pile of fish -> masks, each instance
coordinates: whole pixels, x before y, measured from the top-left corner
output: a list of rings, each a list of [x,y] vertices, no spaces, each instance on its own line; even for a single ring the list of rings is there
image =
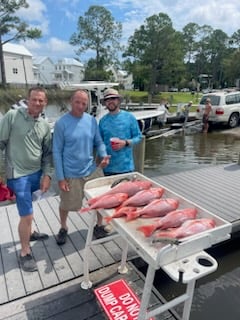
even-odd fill
[[[88,200],[88,207],[82,209],[78,212],[83,213],[95,209],[111,209],[115,208],[113,215],[105,218],[108,223],[113,219],[123,217],[125,217],[127,223],[128,222],[138,218],[153,218],[150,223],[144,224],[137,228],[138,231],[142,233],[146,237],[152,236],[156,239],[178,239],[190,236],[213,228],[217,225],[214,220],[209,218],[197,218],[198,210],[194,207],[190,207],[179,209],[179,200],[172,198],[162,198],[165,189],[161,187],[154,187],[150,181],[140,180],[135,180],[133,181],[123,181],[113,187],[108,191],[101,195]]]

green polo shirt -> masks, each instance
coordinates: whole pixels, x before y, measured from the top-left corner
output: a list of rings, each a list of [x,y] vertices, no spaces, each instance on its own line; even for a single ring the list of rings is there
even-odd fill
[[[0,121],[0,149],[5,150],[6,176],[9,179],[29,175],[42,169],[44,175],[50,175],[52,150],[51,131],[48,123],[42,117],[34,118],[30,116],[25,108],[23,108],[16,110],[9,110]]]

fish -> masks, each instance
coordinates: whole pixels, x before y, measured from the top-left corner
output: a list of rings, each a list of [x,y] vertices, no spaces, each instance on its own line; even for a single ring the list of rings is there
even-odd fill
[[[133,180],[135,181],[130,181],[122,182],[118,184],[114,187],[109,190],[103,194],[95,197],[88,200],[88,205],[90,205],[99,200],[99,198],[101,198],[106,195],[118,193],[127,193],[129,198],[130,197],[133,196],[133,195],[142,190],[146,190],[152,187],[152,182],[144,180]]]
[[[140,207],[148,204],[152,201],[156,199],[161,198],[164,192],[164,189],[160,187],[155,187],[157,188],[150,188],[146,190],[142,190],[138,192],[134,195],[132,196],[122,203],[122,206],[135,206]]]
[[[159,237],[159,241],[161,241],[161,238],[173,238],[177,239],[186,237],[191,236],[210,229],[215,228],[216,224],[215,220],[210,218],[198,218],[200,219],[189,220],[185,221],[180,227],[168,230],[158,231],[153,234],[156,243]]]
[[[178,208],[179,204],[179,200],[177,199],[168,198],[164,199],[156,199],[151,202],[147,205],[142,208],[135,210],[137,211],[130,212],[127,214],[126,221],[134,220],[135,219],[139,217],[147,218],[160,217],[165,216],[167,213],[172,211]]]
[[[124,201],[128,198],[128,194],[126,193],[118,193],[114,194],[111,194],[105,195],[101,197],[95,202],[89,206],[84,208],[79,209],[79,213],[81,213],[89,211],[93,209],[108,209],[112,208],[117,207]]]
[[[185,208],[183,209],[175,210],[168,213],[163,217],[153,221],[153,223],[148,225],[143,225],[137,228],[137,230],[143,232],[143,234],[147,237],[151,236],[155,230],[159,229],[163,230],[164,229],[181,226],[185,221],[195,219],[197,215],[197,211],[198,212],[196,208]]]
[[[103,219],[107,222],[105,223],[109,223],[112,219],[117,218],[123,217],[124,216],[128,216],[126,215],[130,212],[136,211],[137,209],[137,207],[128,206],[124,206],[124,207],[117,208],[112,216],[106,217]]]

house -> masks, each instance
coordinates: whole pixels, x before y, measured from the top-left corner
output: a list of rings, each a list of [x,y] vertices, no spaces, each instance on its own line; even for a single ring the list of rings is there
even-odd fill
[[[70,84],[79,83],[84,79],[84,65],[77,60],[72,58],[65,58],[58,60],[59,61],[55,64],[55,68],[53,80],[54,83],[66,83]]]
[[[39,84],[52,84],[53,82],[54,73],[55,69],[55,65],[53,61],[48,57],[44,56],[36,56],[38,57],[33,57],[33,65],[34,81]]]
[[[116,69],[113,65],[106,70],[112,72],[113,77],[112,81],[118,82],[120,86],[127,90],[131,90],[133,87],[133,78],[132,74],[128,74],[128,72],[124,70]]]
[[[34,82],[33,69],[32,58],[32,54],[22,45],[9,43],[3,44],[3,54],[5,66],[6,82],[10,84],[26,84],[24,85],[30,84]],[[1,75],[0,73],[0,80],[2,83]]]

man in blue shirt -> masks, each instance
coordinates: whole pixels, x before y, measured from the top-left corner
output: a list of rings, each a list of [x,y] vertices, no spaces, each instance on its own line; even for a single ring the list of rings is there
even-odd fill
[[[101,135],[107,149],[107,153],[111,156],[110,161],[108,166],[103,169],[105,175],[109,175],[125,173],[134,171],[133,145],[138,143],[142,140],[142,135],[137,121],[133,114],[124,110],[120,110],[121,97],[116,89],[109,89],[105,90],[104,95],[104,102],[109,112],[109,113],[104,116],[100,119],[99,126]],[[112,147],[111,140],[112,137],[117,137],[118,139]]]
[[[67,224],[68,211],[78,211],[82,206],[82,200],[84,196],[83,189],[86,181],[100,176],[101,170],[96,170],[96,165],[94,155],[95,148],[100,158],[100,162],[99,167],[102,168],[109,164],[109,156],[107,155],[106,148],[102,140],[96,120],[93,116],[85,112],[88,105],[88,95],[86,91],[82,90],[76,90],[71,97],[71,111],[63,115],[56,123],[54,128],[53,143],[53,153],[56,175],[60,191],[60,204],[59,209],[60,215],[61,227],[57,236],[57,242],[60,246],[66,242],[68,229]]]
[[[104,91],[104,102],[109,112],[99,120],[99,127],[102,138],[106,146],[107,152],[110,157],[109,164],[103,170],[106,176],[131,172],[135,169],[134,165],[133,146],[141,141],[142,135],[137,121],[133,114],[129,112],[120,109],[121,97],[117,90],[110,88]],[[100,238],[106,236],[107,232],[102,224],[101,219],[98,218],[98,223],[94,229],[94,234],[96,238]],[[115,138],[113,144],[111,138]]]

